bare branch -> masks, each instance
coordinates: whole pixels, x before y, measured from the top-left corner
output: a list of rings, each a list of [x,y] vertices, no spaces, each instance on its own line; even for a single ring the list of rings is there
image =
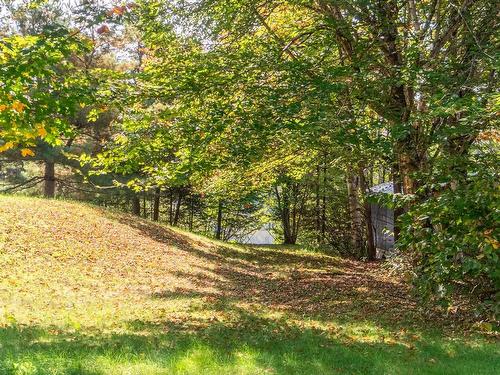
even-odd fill
[[[4,193],[16,190],[21,188],[24,189],[32,187],[44,180],[44,177],[37,176],[23,182],[14,186],[1,190],[0,193]]]

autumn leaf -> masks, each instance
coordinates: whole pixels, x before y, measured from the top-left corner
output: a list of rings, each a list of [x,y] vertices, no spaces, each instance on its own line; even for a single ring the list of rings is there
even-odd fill
[[[114,14],[119,15],[123,15],[127,9],[126,6],[116,6],[111,9],[111,13]]]
[[[24,138],[27,139],[32,139],[36,138],[36,134],[31,132],[28,132],[24,133]]]
[[[44,138],[47,134],[47,132],[44,126],[40,124],[40,125],[37,126],[37,132],[40,137]]]
[[[10,149],[14,147],[14,143],[12,142],[8,142],[4,144],[5,145],[0,146],[0,152],[3,152]]]
[[[12,109],[19,113],[23,112],[23,111],[26,106],[26,105],[18,101],[15,101],[12,105]]]
[[[25,148],[21,149],[21,155],[24,157],[30,156],[34,156],[36,154],[30,149]]]
[[[96,31],[98,34],[102,34],[109,33],[110,31],[109,27],[107,25],[103,25],[99,27]]]
[[[0,104],[0,112],[3,111],[5,111],[8,107],[8,106],[4,104]]]

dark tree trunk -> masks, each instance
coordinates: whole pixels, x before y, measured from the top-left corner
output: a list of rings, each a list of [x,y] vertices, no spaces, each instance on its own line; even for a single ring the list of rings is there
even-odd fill
[[[323,168],[323,186],[322,207],[321,228],[321,237],[322,241],[320,242],[325,242],[326,230],[326,209],[327,199],[326,195],[327,183],[327,173],[326,156],[325,158]]]
[[[44,196],[47,198],[54,198],[55,196],[55,163],[52,161],[45,161],[44,180]]]
[[[178,198],[176,202],[175,209],[175,214],[173,220],[173,225],[176,226],[178,225],[178,221],[179,221],[181,205],[183,196],[182,189],[179,188],[178,191]]]
[[[291,208],[291,193],[292,188],[287,184],[283,190],[282,217],[284,236],[284,244],[292,244],[292,245],[296,243],[297,234],[296,215],[297,214],[296,210]]]
[[[160,188],[156,188],[154,196],[153,208],[153,212],[152,217],[153,221],[159,221],[159,216],[160,200],[160,196],[161,192]]]
[[[349,211],[351,226],[351,244],[353,248],[357,253],[361,253],[363,249],[362,228],[362,220],[361,209],[359,201],[358,183],[358,179],[356,175],[351,171],[349,171],[347,178],[348,197],[349,207]]]
[[[296,242],[294,238],[293,233],[290,222],[290,208],[288,202],[284,202],[284,206],[282,210],[282,214],[283,238],[283,243],[286,244],[295,244],[295,241]]]
[[[169,190],[169,225],[173,225],[173,203],[174,205],[173,198],[174,194],[172,186]]]
[[[315,209],[316,217],[316,225],[317,239],[318,243],[322,243],[322,238],[321,231],[322,227],[321,216],[320,196],[321,176],[321,169],[319,163],[316,169],[317,176],[316,185],[315,199],[316,197],[316,211]]]
[[[194,200],[192,195],[190,195],[190,206],[189,223],[189,229],[191,232],[193,228],[194,210]]]
[[[366,233],[367,245],[367,260],[376,260],[376,249],[374,240],[374,236],[372,222],[371,204],[367,201],[366,196],[368,189],[365,177],[364,172],[361,167],[359,174],[360,182],[360,186],[362,193],[365,197],[363,205],[364,205],[364,217]]]
[[[140,216],[141,211],[139,195],[138,197],[137,193],[134,193],[132,197],[132,213],[135,215]]]
[[[216,233],[215,234],[216,239],[220,240],[222,236],[222,213],[223,205],[222,200],[219,200],[218,206],[217,219]]]
[[[143,217],[146,218],[147,218],[147,214],[146,201],[146,192],[144,191],[142,195],[143,195]]]
[[[400,234],[399,218],[404,212],[403,208],[402,208],[398,206],[394,210],[394,241],[397,246],[397,241],[399,240]],[[402,193],[402,188],[397,169],[395,168],[393,171],[392,175],[394,190],[394,194],[398,194]]]

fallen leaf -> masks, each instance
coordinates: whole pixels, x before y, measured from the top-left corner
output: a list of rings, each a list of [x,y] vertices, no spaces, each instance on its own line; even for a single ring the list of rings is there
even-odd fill
[[[109,33],[110,31],[109,27],[107,25],[103,25],[99,27],[96,31],[98,34],[102,34]]]

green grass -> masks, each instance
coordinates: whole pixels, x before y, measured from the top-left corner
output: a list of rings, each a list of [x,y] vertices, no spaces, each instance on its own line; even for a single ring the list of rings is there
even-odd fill
[[[225,244],[125,215],[75,203],[16,197],[0,197],[0,374],[496,374],[500,372],[500,348],[494,339],[463,332],[462,325],[444,319],[420,306],[400,279],[390,275],[379,265],[346,260],[294,247],[251,247]]]

